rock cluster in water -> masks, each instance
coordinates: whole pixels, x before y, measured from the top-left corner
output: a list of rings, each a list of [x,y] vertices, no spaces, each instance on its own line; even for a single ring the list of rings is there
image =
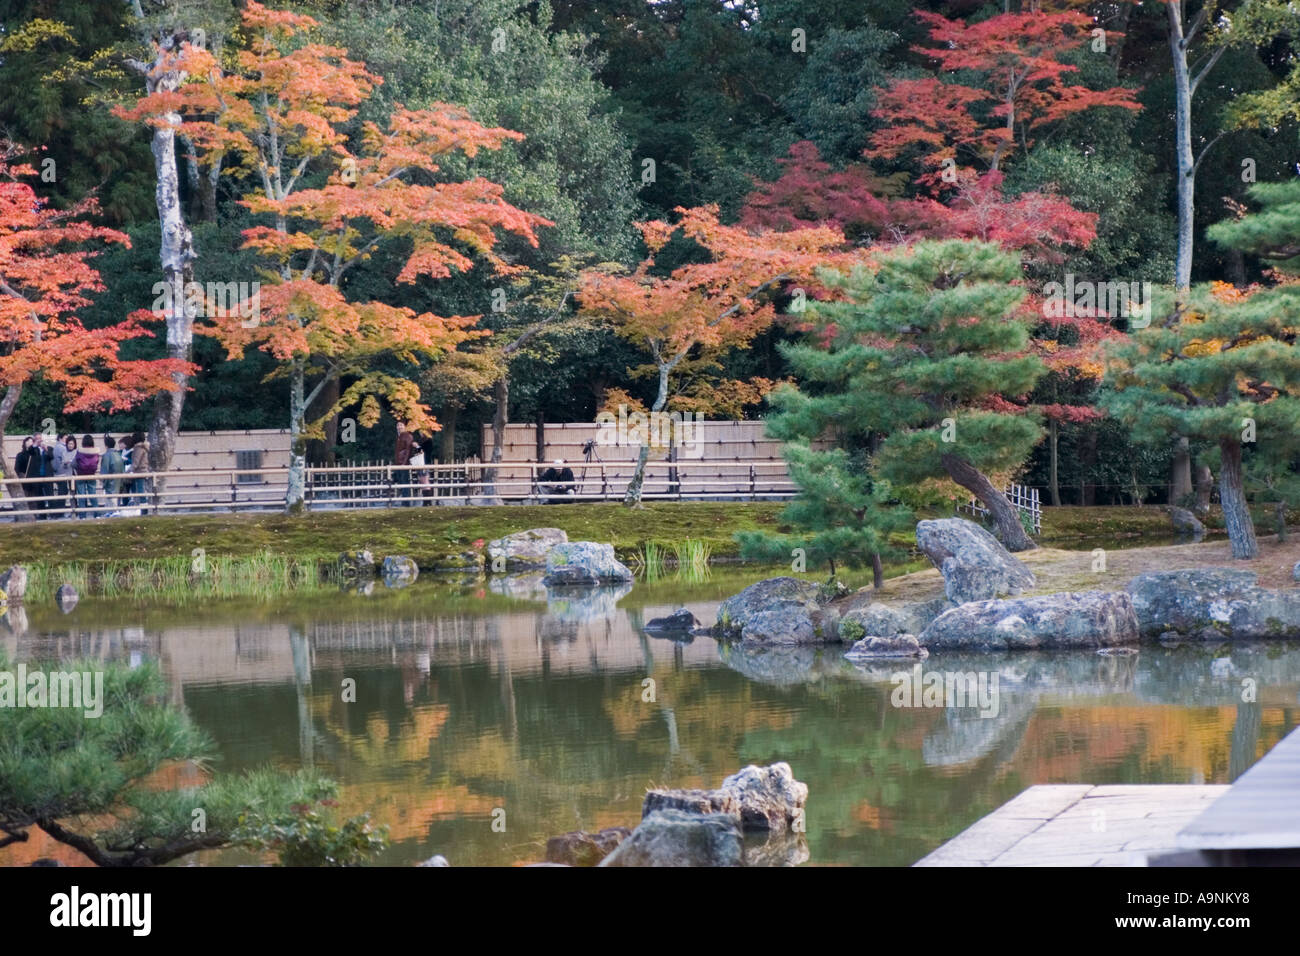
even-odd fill
[[[986,531],[968,520],[954,518],[918,523],[917,543],[943,575],[945,597],[927,602],[874,603],[868,589],[852,593],[833,592],[825,586],[787,576],[759,581],[721,603],[712,634],[738,648],[847,644],[850,660],[922,658],[935,649],[1008,650],[1040,648],[1116,648],[1134,644],[1144,637],[1235,640],[1300,636],[1300,589],[1271,590],[1258,586],[1255,572],[1231,569],[1206,569],[1154,572],[1137,576],[1121,591],[1072,592],[1017,597],[1037,585],[1033,573]]]

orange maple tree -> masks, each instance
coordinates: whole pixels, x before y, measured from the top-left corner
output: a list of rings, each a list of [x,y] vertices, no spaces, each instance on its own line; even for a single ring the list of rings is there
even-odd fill
[[[675,390],[684,374],[705,367],[717,368],[718,359],[730,349],[747,347],[776,317],[775,293],[795,283],[813,284],[815,269],[837,263],[846,240],[839,230],[825,226],[781,232],[761,231],[719,223],[717,206],[675,209],[678,222],[653,221],[637,224],[649,254],[630,274],[598,269],[587,271],[578,297],[581,312],[610,320],[617,334],[647,351],[652,361],[632,374],[657,376],[658,388],[650,412],[661,413],[674,398],[705,412],[700,402],[725,393],[733,384],[755,399],[775,383],[758,379],[743,383],[703,381],[687,396]],[[689,261],[664,274],[665,247],[675,236],[694,241],[708,261]],[[643,442],[624,503],[634,505],[640,502],[649,446]]]
[[[175,373],[191,374],[190,364],[170,359],[122,359],[119,349],[123,341],[153,334],[138,315],[104,328],[87,329],[77,314],[104,286],[92,260],[97,252],[87,244],[114,243],[130,246],[126,234],[87,221],[98,212],[93,196],[60,210],[49,207],[26,180],[37,174],[17,145],[0,140],[0,385],[5,391],[0,403],[0,437],[27,383],[38,377],[59,386],[65,398],[64,413],[127,410],[157,392],[179,388],[172,378]],[[0,474],[11,477],[7,458],[0,447]]]
[[[438,429],[415,383],[380,370],[383,360],[435,359],[480,333],[471,328],[479,316],[440,316],[375,301],[350,301],[342,280],[387,238],[401,239],[410,245],[396,282],[410,283],[469,270],[481,261],[500,274],[514,271],[494,250],[501,232],[511,233],[536,246],[535,227],[551,224],[504,201],[502,186],[486,180],[446,181],[438,176],[444,156],[458,151],[468,157],[524,137],[516,132],[479,125],[461,108],[440,103],[419,111],[395,106],[385,126],[365,122],[354,146],[345,129],[382,79],[347,57],[346,50],[309,41],[315,19],[250,2],[242,13],[247,42],[227,70],[208,51],[185,45],[177,55],[190,80],[177,91],[144,97],[132,112],[143,118],[178,112],[202,162],[219,157],[254,184],[240,203],[270,222],[244,231],[244,248],[255,250],[269,266],[270,287],[260,291],[254,321],[241,314],[211,316],[199,329],[220,339],[233,359],[256,347],[277,358],[289,380],[292,447],[287,505],[296,508],[304,496],[306,439],[321,436],[321,424],[342,409],[359,404],[362,425],[378,421],[380,396],[415,428]],[[306,409],[329,384],[346,379],[337,403],[309,422]]]

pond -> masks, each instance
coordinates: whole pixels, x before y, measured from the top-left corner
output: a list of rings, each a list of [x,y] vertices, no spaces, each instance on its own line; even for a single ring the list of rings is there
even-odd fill
[[[554,597],[524,578],[461,585],[425,578],[410,588],[168,608],[121,601],[85,600],[69,614],[30,608],[26,629],[0,629],[0,643],[13,661],[87,656],[135,662],[155,658],[168,679],[172,698],[215,738],[220,769],[312,766],[340,781],[345,812],[368,811],[389,827],[393,843],[380,862],[403,866],[441,853],[455,865],[507,865],[542,860],[546,838],[571,830],[636,824],[646,787],[713,787],[745,764],[786,760],[810,789],[806,820],[808,863],[815,865],[908,865],[1030,785],[1045,783],[1227,783],[1300,722],[1300,643],[1150,646],[1123,657],[1080,652],[931,656],[922,672],[976,672],[996,690],[995,707],[895,706],[898,665],[855,668],[835,648],[744,651],[703,637],[684,643],[645,636],[641,624],[684,605],[710,622],[720,601],[759,576],[726,571],[703,583],[658,582],[580,599]],[[0,865],[50,854],[74,863],[77,855],[34,836],[32,843],[0,850]],[[203,864],[243,863],[248,856],[232,851],[202,854]],[[356,681],[356,703],[342,702],[344,679]],[[1254,700],[1243,701],[1243,681],[1254,681]]]

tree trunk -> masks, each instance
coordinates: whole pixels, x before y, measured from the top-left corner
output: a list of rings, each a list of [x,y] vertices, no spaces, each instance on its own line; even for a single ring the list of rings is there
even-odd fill
[[[305,370],[301,359],[294,358],[291,366],[290,423],[291,441],[286,507],[286,513],[299,513],[303,510],[305,495],[306,442],[303,436],[306,411],[304,388]]]
[[[1285,543],[1287,539],[1286,516],[1286,502],[1282,501],[1275,502],[1275,530],[1279,543]]]
[[[996,536],[1009,551],[1016,552],[1036,549],[1036,545],[1024,530],[1017,510],[1010,503],[1002,492],[998,491],[984,475],[967,460],[953,453],[944,453],[940,459],[942,466],[952,480],[969,491],[987,508],[994,523]]]
[[[21,521],[35,520],[26,504],[24,486],[9,479],[24,477],[11,472],[4,443],[7,424],[23,392],[23,383],[10,385],[5,391],[4,396],[0,401],[0,475],[6,480],[5,487],[13,503],[16,518]]]
[[[497,466],[502,461],[504,452],[504,432],[508,422],[509,384],[509,369],[508,362],[494,386],[493,442],[490,458],[493,467],[484,470],[482,490],[484,497],[483,504],[500,504],[504,503],[498,494],[496,484],[498,472]]]
[[[873,552],[872,557],[873,589],[880,589],[883,585],[885,580],[882,561],[879,553]]]
[[[1234,558],[1246,560],[1259,557],[1259,550],[1243,487],[1241,442],[1235,439],[1222,439],[1220,443],[1221,457],[1220,494],[1226,529],[1228,533]]]
[[[1080,505],[1085,506],[1093,506],[1096,502],[1096,486],[1087,481],[1096,462],[1097,432],[1095,428],[1088,427],[1084,429],[1079,448],[1080,486]]]
[[[1202,465],[1197,468],[1196,489],[1196,499],[1195,510],[1202,515],[1208,514],[1213,483],[1213,476],[1208,466]]]
[[[192,359],[193,314],[187,307],[186,285],[193,280],[193,241],[181,208],[175,141],[182,119],[176,112],[164,115],[167,124],[155,127],[150,148],[154,156],[156,180],[155,197],[161,232],[160,259],[164,281],[169,288],[171,307],[165,317],[167,357],[188,362]],[[148,431],[150,468],[155,472],[167,471],[171,464],[189,379],[181,372],[173,376],[177,390],[160,392],[155,399],[152,419]],[[172,71],[149,76],[147,83],[148,92],[177,90],[185,78],[183,73]],[[169,53],[179,42],[178,36],[165,37],[161,45],[162,54]],[[160,496],[165,488],[165,479],[157,478],[154,489]]]
[[[448,407],[442,417],[441,444],[440,458],[445,465],[455,462],[455,445],[456,427],[459,409],[453,405]]]
[[[323,423],[324,439],[310,439],[306,445],[307,460],[312,464],[334,464],[338,427],[338,415],[331,415]],[[323,417],[338,401],[340,394],[340,383],[337,377],[331,376],[314,396],[306,409],[305,422],[315,422]]]
[[[535,460],[540,464],[545,462],[546,458],[545,441],[545,420],[543,410],[539,408],[536,413],[535,422],[535,448],[536,456]]]
[[[625,494],[623,505],[640,507],[645,471],[649,453],[649,444],[643,443],[640,448],[634,472]],[[669,365],[661,362],[659,366],[659,387],[657,396],[651,410],[652,415],[662,411],[667,402],[668,390]]]
[[[1191,495],[1193,491],[1189,439],[1185,436],[1177,436],[1175,443],[1174,454],[1171,471],[1169,504],[1181,506],[1185,498]]]
[[[1176,209],[1178,222],[1177,243],[1174,282],[1177,289],[1187,289],[1190,283],[1194,236],[1194,157],[1192,148],[1191,111],[1192,100],[1191,77],[1186,46],[1184,40],[1182,0],[1169,0],[1166,6],[1169,23],[1168,37],[1173,65],[1173,77],[1175,100]]]
[[[1058,448],[1059,425],[1055,418],[1049,421],[1049,492],[1051,504],[1057,508],[1061,505],[1058,476],[1058,465],[1059,461]]]

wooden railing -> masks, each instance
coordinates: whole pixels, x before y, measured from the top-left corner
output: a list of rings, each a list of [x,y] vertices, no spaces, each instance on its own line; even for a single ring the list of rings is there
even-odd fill
[[[558,487],[539,478],[552,464],[513,462],[496,466],[478,462],[402,467],[387,462],[307,467],[304,505],[313,510],[446,504],[530,503],[621,500],[627,490],[628,469],[625,463],[568,463],[575,476],[574,482]],[[271,511],[283,508],[288,484],[288,467],[256,469],[193,469],[89,477],[4,479],[0,511],[16,518],[36,516],[55,518],[223,511]],[[799,491],[789,478],[783,460],[680,461],[648,461],[641,496],[647,500],[753,500],[790,498]]]

